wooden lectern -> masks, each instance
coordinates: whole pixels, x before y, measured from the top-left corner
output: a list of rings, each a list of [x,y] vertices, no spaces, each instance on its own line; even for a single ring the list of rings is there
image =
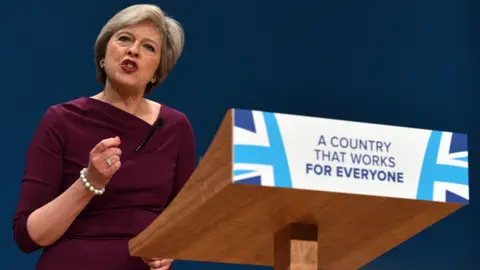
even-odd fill
[[[131,255],[141,257],[157,257],[199,261],[272,266],[276,269],[357,269],[465,205],[460,201],[451,202],[361,194],[316,189],[284,187],[248,182],[234,181],[234,159],[235,121],[264,121],[266,128],[272,127],[267,121],[270,114],[259,120],[259,112],[241,111],[235,117],[236,109],[228,112],[207,152],[187,183],[175,199],[155,221],[129,243]],[[296,116],[276,115],[278,121],[274,127],[291,125],[284,121],[305,122]],[[301,137],[305,130],[290,131],[298,136],[298,148],[305,146],[306,137]],[[339,124],[337,120],[321,120]],[[339,122],[344,124],[357,125],[351,122]],[[405,175],[404,184],[410,180]],[[310,122],[318,119],[306,118]],[[407,160],[399,158],[398,163]],[[250,120],[243,119],[250,116]],[[280,121],[279,117],[286,118]]]

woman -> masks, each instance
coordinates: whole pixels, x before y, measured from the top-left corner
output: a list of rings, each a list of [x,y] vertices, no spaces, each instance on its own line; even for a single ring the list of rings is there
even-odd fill
[[[183,49],[183,31],[177,22],[163,14],[161,9],[152,5],[136,5],[125,9],[114,16],[102,29],[95,44],[95,59],[99,80],[105,84],[104,90],[92,97],[83,97],[50,107],[42,118],[27,152],[26,163],[19,204],[13,222],[14,238],[21,249],[27,254],[43,247],[43,253],[37,264],[37,270],[76,269],[103,270],[170,269],[171,260],[164,258],[136,258],[129,255],[128,241],[148,226],[176,196],[195,168],[195,144],[192,128],[184,114],[163,104],[148,100],[144,96],[165,79],[177,61]]]

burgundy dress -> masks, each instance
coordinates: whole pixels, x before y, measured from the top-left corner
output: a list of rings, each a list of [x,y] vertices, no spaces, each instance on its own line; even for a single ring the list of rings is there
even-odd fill
[[[37,265],[37,270],[106,270],[148,270],[148,266],[140,259],[129,255],[128,241],[148,226],[162,211],[177,194],[193,172],[196,164],[194,135],[190,123],[184,114],[162,104],[161,113],[163,124],[139,152],[134,152],[151,129],[151,125],[137,117],[104,102],[86,97],[82,97],[75,100],[50,107],[42,119],[28,148],[19,204],[13,222],[14,239],[22,251],[29,253],[42,248],[34,243],[29,236],[26,226],[28,216],[36,209],[52,200],[68,188],[79,176],[80,170],[88,165],[90,150],[99,142],[106,138],[117,136],[121,139],[122,165],[107,185],[105,194],[93,198],[84,210],[72,224],[62,238],[52,245],[44,248]]]

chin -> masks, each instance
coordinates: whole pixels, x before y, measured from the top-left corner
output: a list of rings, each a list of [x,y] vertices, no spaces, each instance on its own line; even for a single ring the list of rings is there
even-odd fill
[[[119,86],[120,88],[124,89],[128,89],[134,91],[135,89],[135,91],[140,88],[138,80],[134,78],[130,77],[131,78],[124,76],[118,76],[115,81],[115,84]]]

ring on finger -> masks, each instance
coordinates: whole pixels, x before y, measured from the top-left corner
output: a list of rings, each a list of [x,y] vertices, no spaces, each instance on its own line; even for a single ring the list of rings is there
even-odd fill
[[[110,160],[108,159],[110,158],[106,158],[105,161],[107,163],[108,167],[112,166],[112,164]]]

